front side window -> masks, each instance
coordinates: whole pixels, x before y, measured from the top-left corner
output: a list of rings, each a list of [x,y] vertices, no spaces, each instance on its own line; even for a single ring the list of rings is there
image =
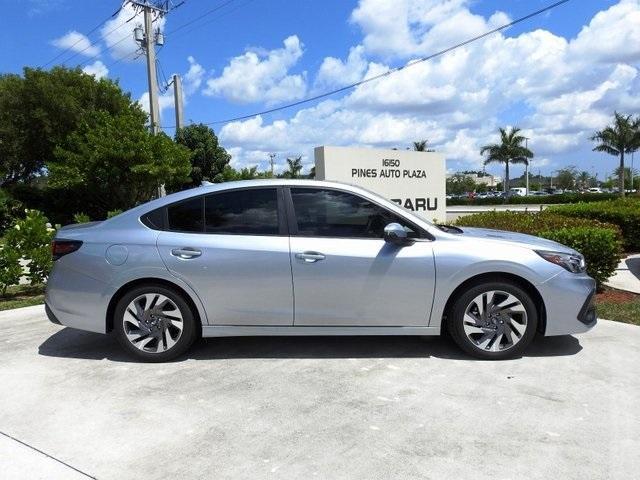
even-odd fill
[[[277,191],[275,188],[265,188],[263,189],[254,189],[238,190],[213,194],[205,197],[205,229],[206,233],[221,234],[254,235],[279,235]]]
[[[369,238],[383,239],[384,227],[390,223],[399,223],[406,229],[410,237],[415,237],[419,236],[416,230],[404,220],[395,214],[363,198],[353,194],[336,190],[313,188],[292,188],[291,193],[295,214],[297,221],[298,235],[318,237]]]

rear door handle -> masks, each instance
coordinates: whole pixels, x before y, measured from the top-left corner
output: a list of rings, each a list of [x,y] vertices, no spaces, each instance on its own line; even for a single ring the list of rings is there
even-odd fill
[[[188,247],[182,248],[176,248],[171,250],[171,254],[179,258],[185,259],[189,259],[198,257],[203,253],[199,250],[194,248]]]
[[[318,252],[304,252],[302,253],[297,253],[295,256],[297,259],[302,260],[307,263],[314,263],[318,261],[326,259],[325,255]]]

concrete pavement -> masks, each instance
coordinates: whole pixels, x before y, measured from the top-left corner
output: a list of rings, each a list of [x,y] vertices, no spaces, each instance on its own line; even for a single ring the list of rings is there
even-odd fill
[[[621,260],[614,274],[604,283],[611,287],[635,293],[640,294],[640,254],[631,255]]]
[[[447,339],[398,337],[288,338],[228,338],[203,340],[184,360],[164,365],[131,363],[111,338],[48,324],[41,306],[0,313],[0,430],[31,447],[0,436],[0,469],[11,478],[53,478],[61,467],[69,478],[126,479],[130,478],[275,479],[430,479],[464,478],[487,479],[628,479],[640,471],[640,374],[640,327],[603,321],[592,331],[581,336],[538,339],[524,358],[501,362],[480,362],[464,357]]]

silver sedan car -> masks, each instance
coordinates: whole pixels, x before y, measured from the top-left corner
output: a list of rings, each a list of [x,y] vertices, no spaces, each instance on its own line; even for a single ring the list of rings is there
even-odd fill
[[[537,333],[548,336],[585,332],[595,325],[595,281],[586,274],[584,257],[573,249],[545,239],[501,231],[435,225],[363,188],[328,182],[291,180],[258,180],[205,186],[159,198],[105,221],[67,226],[59,230],[53,243],[54,267],[47,286],[46,311],[51,321],[69,327],[116,336],[124,349],[143,361],[165,361],[185,353],[198,337],[277,335],[439,335],[446,330],[465,353],[484,359],[502,359],[521,355]]]

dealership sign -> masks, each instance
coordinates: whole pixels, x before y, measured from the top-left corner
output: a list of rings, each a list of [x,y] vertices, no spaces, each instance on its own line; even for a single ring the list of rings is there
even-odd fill
[[[367,188],[417,214],[431,221],[435,219],[443,223],[446,219],[445,180],[445,157],[440,153],[323,146],[314,148],[316,179],[347,183]]]

